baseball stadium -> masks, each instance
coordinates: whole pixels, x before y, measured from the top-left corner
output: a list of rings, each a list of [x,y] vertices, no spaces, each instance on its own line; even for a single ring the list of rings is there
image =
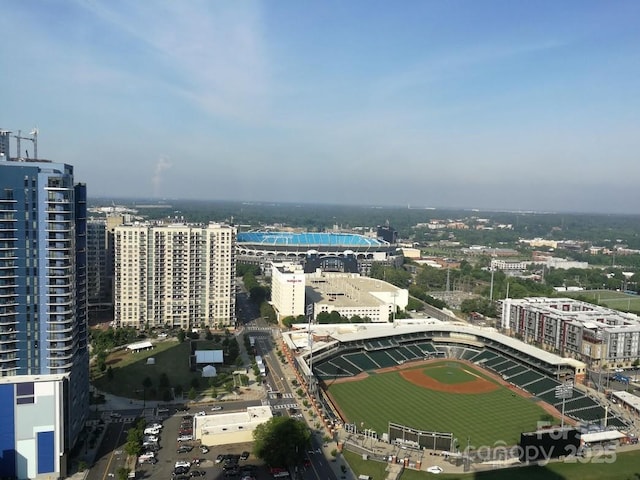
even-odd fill
[[[307,232],[295,232],[253,231],[251,232],[238,232],[237,237],[237,257],[239,262],[260,266],[263,271],[268,275],[271,262],[281,262],[286,261],[297,262],[303,265],[323,262],[322,269],[329,271],[350,271],[367,275],[373,261],[391,264],[400,258],[396,252],[397,247],[380,239],[352,233],[326,232],[319,233]]]
[[[326,423],[340,429],[392,443],[417,448],[456,452],[469,444],[477,446],[516,445],[522,433],[535,431],[543,424],[572,426],[582,431],[625,430],[628,426],[624,420],[612,414],[581,385],[585,374],[585,363],[555,355],[493,330],[429,319],[396,320],[393,324],[364,324],[304,325],[283,334],[284,345]]]

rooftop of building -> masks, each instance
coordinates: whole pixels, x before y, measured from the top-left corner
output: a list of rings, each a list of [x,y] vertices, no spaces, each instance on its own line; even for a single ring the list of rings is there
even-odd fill
[[[238,243],[248,243],[266,245],[308,246],[309,247],[317,246],[360,247],[366,246],[373,247],[389,245],[388,243],[374,238],[352,233],[324,232],[304,232],[300,233],[288,232],[240,232],[238,235]]]
[[[26,375],[10,376],[0,377],[0,384],[30,383],[58,381],[62,380],[69,377],[69,374],[40,374],[36,375]]]
[[[386,293],[393,294],[401,289],[384,281],[354,274],[326,273],[322,274],[311,274],[306,276],[306,285],[305,292],[307,297],[314,303],[330,303],[338,307],[375,307],[386,303],[374,294],[379,293]]]
[[[608,308],[569,298],[529,297],[521,299],[507,299],[510,304],[527,306],[529,310],[547,313],[565,319],[566,321],[577,322],[586,328],[593,329],[601,329],[609,331],[622,329],[631,331],[640,330],[640,319],[637,315]],[[571,310],[562,310],[562,305],[570,306]]]
[[[269,420],[272,416],[271,406],[252,406],[243,411],[224,413],[218,413],[200,416],[195,416],[196,428],[201,430],[203,434],[224,433],[241,430],[253,430],[256,426]]]

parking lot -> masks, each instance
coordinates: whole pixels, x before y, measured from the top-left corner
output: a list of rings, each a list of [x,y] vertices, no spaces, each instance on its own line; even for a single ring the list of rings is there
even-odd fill
[[[272,478],[266,466],[251,453],[252,443],[246,443],[216,446],[209,446],[207,452],[203,453],[198,442],[190,441],[177,442],[182,425],[189,420],[188,412],[177,412],[162,422],[163,427],[159,438],[159,449],[155,455],[156,463],[144,463],[137,466],[137,478],[162,478],[178,480],[183,480],[202,477],[208,479],[242,478],[240,474],[251,472],[252,476],[258,480],[266,480]],[[189,467],[185,469],[179,469],[176,473],[176,462],[189,462]],[[243,452],[249,452],[248,458],[241,459]],[[179,448],[185,446],[194,447],[189,451]]]

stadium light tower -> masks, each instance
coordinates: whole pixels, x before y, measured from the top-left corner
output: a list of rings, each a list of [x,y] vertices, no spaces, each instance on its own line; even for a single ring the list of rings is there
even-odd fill
[[[566,382],[562,384],[555,387],[555,398],[562,400],[561,425],[561,430],[565,429],[564,428],[565,412],[565,403],[566,399],[573,397],[573,382]]]

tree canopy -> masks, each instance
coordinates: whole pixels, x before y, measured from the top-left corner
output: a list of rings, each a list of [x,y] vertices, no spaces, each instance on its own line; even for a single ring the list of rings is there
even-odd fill
[[[254,454],[268,465],[275,467],[287,467],[301,463],[311,442],[311,433],[304,423],[290,417],[274,417],[259,426],[253,431],[254,443]]]

